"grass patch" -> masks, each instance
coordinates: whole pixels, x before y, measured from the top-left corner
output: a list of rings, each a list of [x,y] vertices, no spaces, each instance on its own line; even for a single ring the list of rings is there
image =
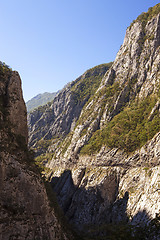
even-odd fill
[[[144,12],[137,17],[137,19],[132,22],[129,28],[130,29],[133,25],[134,23],[139,21],[141,22],[143,27],[145,27],[146,23],[155,16],[160,13],[160,3],[159,3],[153,7],[150,7],[147,12]]]

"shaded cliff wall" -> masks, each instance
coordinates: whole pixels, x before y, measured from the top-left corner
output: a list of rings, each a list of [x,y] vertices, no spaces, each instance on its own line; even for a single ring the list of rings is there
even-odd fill
[[[68,238],[55,214],[53,208],[51,208],[43,182],[33,162],[33,158],[27,148],[28,136],[26,113],[26,108],[23,100],[21,86],[21,81],[18,73],[11,71],[6,65],[2,64],[0,66],[0,239],[4,240],[13,239],[19,240],[26,239],[52,239],[59,240]],[[71,234],[69,239],[72,239]]]

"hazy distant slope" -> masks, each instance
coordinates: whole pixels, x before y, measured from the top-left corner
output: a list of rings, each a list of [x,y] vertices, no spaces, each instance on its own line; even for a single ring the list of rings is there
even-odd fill
[[[40,106],[42,106],[49,102],[50,101],[52,101],[56,95],[58,93],[56,92],[50,93],[46,92],[42,94],[38,94],[38,95],[34,97],[30,100],[26,102],[27,112],[29,112]]]
[[[112,65],[95,67],[86,72],[57,95],[50,105],[37,109],[28,115],[29,137],[29,145],[35,150],[37,155],[36,162],[40,167],[56,193],[58,201],[70,223],[74,226],[78,233],[82,231],[90,236],[83,239],[146,239],[160,239],[160,185],[160,70],[160,3],[142,14],[127,28],[124,41]]]

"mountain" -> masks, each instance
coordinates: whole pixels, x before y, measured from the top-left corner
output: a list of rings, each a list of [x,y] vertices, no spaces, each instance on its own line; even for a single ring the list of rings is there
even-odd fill
[[[42,179],[34,164],[32,154],[27,147],[28,140],[27,117],[26,107],[23,99],[21,87],[21,82],[19,74],[15,71],[12,71],[8,66],[3,63],[0,63],[0,238],[1,240],[16,239],[16,240],[25,239],[31,240],[36,239],[53,239],[58,240],[65,239],[73,239],[71,234],[64,230],[65,228],[64,223],[61,222],[56,205],[56,200],[53,201],[54,198],[52,196],[52,207],[47,195],[46,188],[49,194],[48,185]]]
[[[31,112],[32,111],[36,108],[40,106],[42,106],[53,100],[56,95],[59,92],[55,92],[51,93],[46,92],[42,94],[39,94],[28,101],[26,102],[27,112]]]
[[[160,89],[159,81],[160,77],[160,4],[157,4],[146,13],[142,13],[127,29],[124,41],[113,63],[98,66],[87,71],[81,76],[62,90],[51,103],[37,109],[28,115],[29,137],[29,146],[34,150],[37,157],[34,161],[40,166],[42,173],[50,183],[61,207],[69,222],[74,226],[76,230],[89,239],[160,239],[160,201],[159,197],[160,189]]]
[[[81,76],[71,83],[70,83],[63,89],[59,93],[54,99],[53,101],[44,106],[35,109],[32,113],[28,114],[29,132],[30,132],[29,137],[29,146],[36,145],[36,151],[44,151],[44,146],[41,147],[42,144],[47,145],[50,143],[50,139],[54,138],[53,140],[56,144],[74,128],[76,123],[85,104],[88,100],[94,93],[98,87],[100,83],[101,78],[110,67],[112,63],[107,64],[103,64],[95,67],[87,71]],[[44,141],[41,139],[43,137]]]

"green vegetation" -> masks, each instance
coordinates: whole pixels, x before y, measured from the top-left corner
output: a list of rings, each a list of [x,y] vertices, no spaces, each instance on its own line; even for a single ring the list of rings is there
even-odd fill
[[[66,138],[58,138],[54,140],[58,142],[57,149],[61,149],[61,153],[64,154],[71,143],[72,138],[73,134],[73,132],[69,132],[69,133]],[[56,157],[55,156],[54,152],[52,155],[52,158]]]
[[[101,114],[102,114],[104,109],[106,105],[107,102],[108,104],[108,112],[113,110],[113,104],[114,100],[113,99],[117,97],[121,89],[118,82],[116,82],[111,85],[107,86],[105,86],[92,96],[86,104],[87,106],[93,99],[95,103],[88,108],[86,110],[84,105],[84,109],[83,113],[79,119],[76,124],[76,126],[79,124],[83,123],[85,119],[92,115],[92,119],[95,119],[93,118],[97,117],[97,112],[94,111],[96,101],[97,102],[99,102],[101,109]],[[85,129],[84,132],[85,134]]]
[[[62,150],[62,154],[64,154],[71,143],[72,137],[73,136],[73,132],[70,132],[67,136],[67,138],[62,141],[59,146]]]
[[[36,151],[40,151],[45,152],[51,144],[52,142],[52,140],[46,140],[42,139],[40,140],[36,143],[36,147],[33,149],[36,149]]]
[[[38,106],[43,106],[49,102],[53,100],[57,93],[58,92],[50,93],[46,92],[42,94],[39,94],[33,98],[31,100],[27,101],[26,105],[27,109],[27,112],[30,112],[34,110],[34,109],[40,107]]]
[[[10,67],[3,62],[0,61],[0,81],[4,81],[5,80],[7,75],[10,74],[11,74],[12,70]]]
[[[132,22],[129,28],[131,28],[135,22],[139,21],[142,22],[142,26],[145,27],[146,23],[153,17],[157,15],[159,12],[160,14],[160,3],[159,3],[153,7],[150,7],[148,10],[148,12],[144,12],[140,15],[137,17],[137,19]]]
[[[51,160],[53,156],[53,154],[51,153],[44,153],[46,154],[42,154],[34,159],[35,164],[37,165],[41,172],[44,171],[48,170],[43,163],[44,162],[46,161],[47,162]]]
[[[148,12],[145,12],[138,16],[137,19],[132,22],[129,28],[130,30],[131,28],[132,27],[134,23],[139,22],[141,23],[142,28],[142,32],[141,37],[138,42],[140,48],[139,57],[141,54],[141,52],[143,48],[144,44],[145,41],[147,40],[151,41],[154,40],[154,34],[153,32],[149,33],[147,33],[145,27],[148,21],[152,19],[152,17],[153,17],[160,13],[160,3],[156,5],[155,6],[148,9]],[[149,58],[149,56],[144,57],[147,58],[144,60],[148,60]],[[137,58],[137,62],[139,62],[139,58]],[[158,45],[157,46],[158,48]]]
[[[85,73],[85,77],[83,79],[83,75],[80,80],[81,81],[77,81],[77,82],[71,89],[74,100],[76,104],[83,102],[85,99],[89,99],[96,91],[99,86],[100,83],[102,78],[107,70],[111,67],[112,63],[113,62],[107,64],[103,64],[90,69]]]
[[[95,102],[98,102],[99,99],[102,99],[100,100],[101,106],[101,113],[102,113],[107,102],[108,102],[109,106],[108,107],[108,111],[112,111],[113,105],[113,96],[116,97],[117,97],[121,89],[118,82],[117,82],[112,85],[107,86],[104,87],[90,98],[88,102],[87,100],[86,106],[93,98]],[[92,115],[93,121],[97,116],[97,112],[94,112],[94,108],[95,106],[94,103],[91,107],[86,110],[84,106],[84,108],[85,110],[77,122],[75,127],[84,122],[88,117]],[[59,146],[62,150],[62,154],[64,154],[71,142],[73,134],[73,132],[71,132],[66,136],[68,137],[64,139]],[[88,126],[86,126],[81,133],[81,137],[87,133]]]
[[[1,73],[3,70],[3,72],[8,71],[12,71],[12,70],[9,65],[8,66],[5,62],[1,62],[0,60],[0,69]]]
[[[89,141],[87,145],[84,146],[81,150],[81,154],[92,154],[99,151],[102,145],[106,145],[111,148],[118,148],[123,149],[127,152],[131,152],[135,150],[143,145],[157,133],[160,129],[160,123],[159,112],[157,109],[155,112],[152,121],[149,120],[149,116],[152,109],[155,105],[157,101],[157,96],[150,96],[145,99],[146,100],[134,102],[128,106],[127,106],[117,115],[102,129],[95,132]]]

